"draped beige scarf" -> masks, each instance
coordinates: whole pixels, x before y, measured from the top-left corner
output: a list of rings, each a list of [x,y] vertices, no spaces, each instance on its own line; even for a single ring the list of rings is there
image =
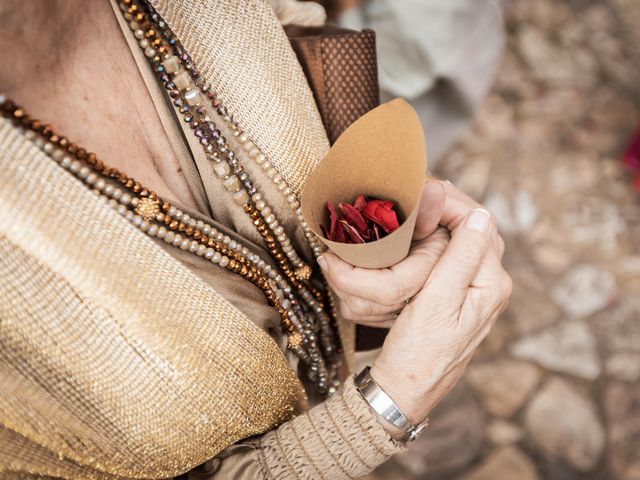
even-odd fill
[[[0,472],[23,471],[35,474],[73,478],[148,478],[173,476],[207,460],[233,442],[269,430],[291,417],[304,392],[274,341],[239,310],[150,239],[123,220],[77,180],[64,172],[4,119],[0,123],[0,403]],[[328,150],[328,142],[303,74],[268,1],[204,0],[155,0],[154,5],[182,41],[234,115],[297,194],[309,173]],[[348,351],[352,343],[352,331],[341,324],[341,334]]]

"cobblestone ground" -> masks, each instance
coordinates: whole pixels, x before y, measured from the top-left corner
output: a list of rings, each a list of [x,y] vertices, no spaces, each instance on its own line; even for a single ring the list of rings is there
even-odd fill
[[[507,5],[508,46],[500,74],[473,131],[453,150],[437,172],[485,203],[495,213],[507,244],[505,262],[515,282],[514,293],[508,310],[480,350],[462,382],[432,417],[431,429],[404,454],[382,467],[374,478],[482,480],[584,479],[621,480],[640,479],[640,194],[634,192],[619,159],[640,118],[640,0],[585,1],[513,0]]]

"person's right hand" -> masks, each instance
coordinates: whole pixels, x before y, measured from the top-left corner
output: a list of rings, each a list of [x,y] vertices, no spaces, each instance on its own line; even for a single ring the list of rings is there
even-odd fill
[[[371,370],[372,377],[390,396],[413,424],[420,423],[457,382],[475,350],[489,332],[498,316],[505,308],[512,289],[511,279],[501,266],[502,246],[495,241],[495,225],[489,213],[483,209],[474,209],[458,224],[453,228],[451,240],[421,290],[395,321]],[[391,433],[395,433],[393,427],[386,426]]]

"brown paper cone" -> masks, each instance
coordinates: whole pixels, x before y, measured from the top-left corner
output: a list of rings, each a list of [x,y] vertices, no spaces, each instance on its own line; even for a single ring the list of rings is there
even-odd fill
[[[415,111],[407,102],[401,99],[395,99],[372,110],[353,123],[339,138],[308,178],[302,193],[301,202],[304,218],[316,235],[337,255],[345,261],[353,265],[366,268],[385,268],[394,265],[407,256],[410,246],[426,172],[426,150],[422,126]],[[396,231],[378,241],[362,244],[348,244],[331,241],[325,238],[320,226],[330,224],[325,202],[330,201],[336,205],[340,202],[352,203],[359,194],[395,202],[400,221],[404,220]]]

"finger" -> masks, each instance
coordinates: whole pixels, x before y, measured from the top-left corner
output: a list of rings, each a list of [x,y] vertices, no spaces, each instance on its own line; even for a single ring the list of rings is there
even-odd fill
[[[318,263],[331,286],[337,290],[351,296],[365,298],[374,298],[383,305],[393,305],[411,297],[412,293],[408,285],[403,284],[401,279],[390,269],[367,269],[353,266],[345,262],[330,252],[325,252],[318,259]]]
[[[496,249],[498,253],[500,259],[502,260],[505,250],[505,244],[504,240],[501,235],[497,234],[496,245]]]
[[[449,182],[441,182],[445,192],[445,202],[443,210],[443,214],[440,220],[440,225],[444,226],[452,231],[465,219],[471,210],[482,207],[481,205]]]
[[[474,209],[466,217],[461,228],[457,228],[453,233],[450,243],[434,268],[424,287],[412,304],[416,308],[431,308],[430,304],[437,302],[449,309],[458,309],[464,300],[466,291],[476,276],[491,243],[494,228],[492,219],[489,213],[483,209]]]
[[[338,290],[334,290],[340,299],[340,303],[341,307],[348,308],[348,312],[351,316],[349,318],[357,321],[360,318],[365,318],[390,315],[403,309],[408,304],[405,302],[398,303],[391,305],[384,305],[368,299],[346,295]]]
[[[449,231],[442,227],[438,227],[438,229],[425,239],[412,245],[411,249],[408,256],[400,262],[390,268],[394,275],[396,282],[404,284],[397,288],[407,296],[400,300],[405,300],[411,298],[421,290],[426,280],[446,248],[450,238]]]
[[[494,248],[489,248],[470,286],[470,294],[474,301],[475,308],[478,316],[482,318],[488,317],[498,306],[504,303],[510,292],[507,293],[506,281],[508,276],[504,270],[498,255]]]
[[[361,316],[351,310],[348,304],[340,304],[340,312],[343,318],[358,324],[380,327],[385,327],[393,323],[398,316],[398,313],[394,312],[382,315]]]
[[[423,189],[415,227],[413,235],[413,241],[423,240],[433,233],[437,228],[443,213],[445,202],[445,190],[443,185],[437,180],[431,180],[425,183]]]

